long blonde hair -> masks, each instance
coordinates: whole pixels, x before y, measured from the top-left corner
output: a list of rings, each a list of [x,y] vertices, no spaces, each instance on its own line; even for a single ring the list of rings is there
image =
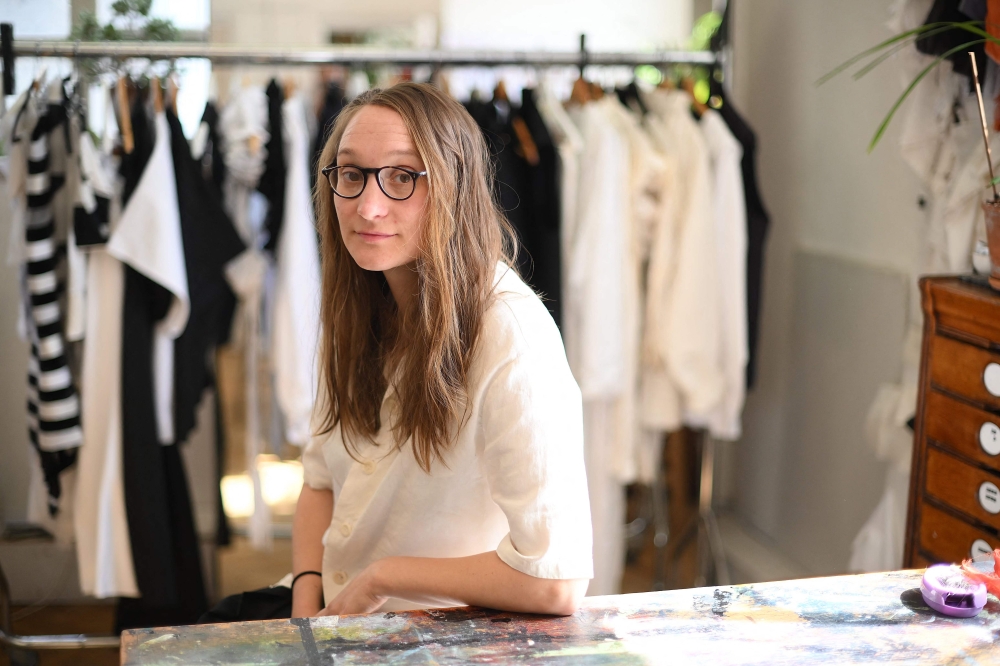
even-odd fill
[[[348,453],[355,458],[358,438],[373,440],[381,428],[381,406],[391,379],[399,403],[390,424],[397,448],[412,439],[414,457],[427,473],[434,459],[441,459],[467,416],[469,370],[482,330],[484,315],[492,301],[495,272],[498,260],[513,265],[510,258],[516,254],[514,232],[493,199],[493,168],[481,130],[460,104],[429,84],[401,83],[384,90],[374,89],[359,96],[340,113],[322,152],[319,168],[334,162],[344,131],[361,108],[372,105],[393,109],[402,117],[427,171],[428,196],[417,261],[418,295],[409,311],[399,311],[382,273],[362,270],[348,252],[341,235],[332,190],[321,174],[314,194],[321,238],[322,278],[320,378],[330,402],[322,404],[320,433],[331,432],[339,424]]]

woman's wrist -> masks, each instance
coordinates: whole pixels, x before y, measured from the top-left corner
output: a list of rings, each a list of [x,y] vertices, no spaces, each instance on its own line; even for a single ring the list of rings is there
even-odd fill
[[[369,578],[368,587],[372,594],[378,596],[392,596],[392,566],[394,557],[387,557],[374,562],[367,567],[366,573]]]
[[[315,615],[323,606],[322,600],[323,594],[322,580],[320,576],[303,576],[294,582],[292,589],[293,610],[295,615]]]

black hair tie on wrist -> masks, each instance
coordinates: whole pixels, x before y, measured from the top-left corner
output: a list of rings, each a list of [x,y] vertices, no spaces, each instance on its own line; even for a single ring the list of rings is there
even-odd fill
[[[294,576],[291,584],[289,589],[293,589],[295,584],[300,577],[307,575],[316,575],[322,577],[321,572],[315,571],[303,571]]]

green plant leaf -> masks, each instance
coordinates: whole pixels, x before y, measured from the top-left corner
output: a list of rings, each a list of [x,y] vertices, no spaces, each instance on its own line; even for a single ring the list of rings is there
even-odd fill
[[[116,0],[112,3],[111,8],[114,13],[119,16],[126,16],[131,10],[131,3],[127,0]]]
[[[889,112],[880,125],[868,147],[868,153],[872,152],[882,137],[897,110],[925,76],[950,56],[976,45],[984,43],[984,39],[978,39],[957,46],[947,51],[939,56],[916,76],[903,93],[896,101]]]
[[[914,45],[917,40],[927,38],[947,31],[953,29],[953,26],[943,26],[928,31],[896,44],[891,48],[884,52],[852,75],[853,80],[859,80],[873,70],[883,62],[897,53],[901,50]]]
[[[154,18],[149,20],[143,30],[143,39],[150,41],[173,41],[178,38],[179,32],[171,21],[158,18]]]
[[[94,41],[98,39],[101,31],[101,26],[97,19],[96,14],[90,11],[82,11],[79,15],[79,23],[74,28],[70,36],[75,40],[88,41]]]
[[[100,39],[104,41],[118,41],[122,39],[122,35],[113,24],[109,23],[102,28]]]
[[[862,60],[898,43],[911,37],[915,37],[946,24],[936,23],[925,25],[914,29],[903,32],[885,40],[879,44],[864,51],[854,56],[832,70],[817,80],[816,85],[821,85],[843,72]]]

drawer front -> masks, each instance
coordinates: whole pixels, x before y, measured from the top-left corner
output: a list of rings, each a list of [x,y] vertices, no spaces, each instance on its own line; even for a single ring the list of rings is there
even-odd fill
[[[1000,476],[969,465],[948,454],[928,445],[926,457],[925,484],[926,492],[938,500],[994,528],[1000,528]]]
[[[1000,416],[976,408],[931,389],[927,394],[925,413],[925,432],[927,436],[942,445],[960,454],[996,469],[1000,468]]]
[[[920,507],[920,550],[932,557],[938,562],[957,563],[975,556],[991,552],[995,548],[1000,547],[1000,540],[994,535],[971,525],[925,502]]]
[[[936,335],[932,342],[930,365],[931,382],[951,392],[993,409],[1000,409],[1000,355],[947,337]]]
[[[921,555],[920,553],[917,553],[912,560],[909,566],[904,568],[921,569],[925,569],[930,566],[938,562],[936,562],[929,560]]]

